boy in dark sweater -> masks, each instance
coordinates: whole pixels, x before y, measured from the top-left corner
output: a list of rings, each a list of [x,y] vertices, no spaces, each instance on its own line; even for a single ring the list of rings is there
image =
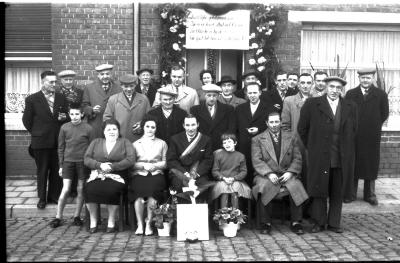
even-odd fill
[[[91,141],[94,137],[91,126],[85,122],[82,122],[83,112],[79,104],[70,104],[69,114],[71,121],[62,125],[59,135],[58,140],[59,174],[63,179],[63,187],[58,202],[56,218],[51,221],[50,225],[53,229],[63,224],[62,223],[63,211],[66,204],[67,198],[71,189],[71,184],[72,180],[76,175],[78,178],[76,208],[74,215],[73,225],[80,226],[83,224],[80,215],[83,204],[83,188],[84,182],[88,175],[88,171],[83,162],[84,154]]]

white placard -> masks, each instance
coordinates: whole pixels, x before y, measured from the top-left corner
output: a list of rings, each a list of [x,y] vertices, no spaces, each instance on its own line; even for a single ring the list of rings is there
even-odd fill
[[[186,40],[186,49],[224,49],[247,50],[249,49],[249,38],[250,16],[250,10],[235,10],[219,16],[212,15],[201,9],[189,9],[190,13],[187,19]]]
[[[193,235],[197,236],[198,240],[209,240],[209,234],[208,211],[208,204],[177,204],[177,241],[186,241],[187,237]]]

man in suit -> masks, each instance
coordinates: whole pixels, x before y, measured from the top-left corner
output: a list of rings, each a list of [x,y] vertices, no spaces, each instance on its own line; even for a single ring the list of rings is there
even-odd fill
[[[281,120],[278,112],[272,112],[268,114],[266,122],[268,129],[262,133],[252,138],[251,151],[252,160],[255,171],[254,185],[252,189],[253,195],[256,201],[261,193],[261,201],[265,209],[261,209],[261,213],[263,218],[263,226],[262,234],[270,234],[271,228],[271,216],[272,204],[270,203],[275,196],[278,195],[282,187],[286,187],[289,193],[291,220],[291,228],[293,232],[299,235],[303,234],[303,228],[300,222],[302,218],[302,209],[301,205],[308,197],[301,182],[297,177],[300,176],[302,160],[301,154],[298,146],[296,142],[296,138],[291,132],[285,131],[281,131]]]
[[[178,196],[187,200],[191,200],[190,195],[193,199],[197,197],[199,201],[208,201],[208,188],[214,184],[209,179],[212,166],[213,158],[212,146],[210,138],[198,131],[199,123],[194,115],[189,115],[185,117],[183,125],[185,131],[172,136],[167,153],[167,165],[170,170],[169,174],[170,184],[172,188],[178,192]]]
[[[113,95],[118,93],[122,91],[118,83],[114,82],[111,78],[112,70],[114,65],[103,64],[96,67],[97,74],[97,78],[94,82],[89,84],[85,87],[82,100],[82,104],[84,111],[86,117],[88,122],[92,126],[94,133],[94,138],[98,138],[102,137],[102,131],[101,126],[103,122],[103,115],[109,98]]]
[[[148,114],[156,117],[158,121],[157,126],[156,133],[156,137],[162,139],[169,145],[170,137],[185,130],[182,125],[187,114],[186,111],[182,110],[179,106],[175,104],[175,100],[177,96],[176,90],[169,86],[165,86],[157,90],[160,94],[160,100],[161,106],[150,110]]]
[[[261,85],[255,82],[246,84],[245,91],[249,100],[247,102],[240,105],[236,107],[235,112],[236,124],[236,128],[238,136],[238,151],[245,155],[248,174],[245,179],[249,186],[253,181],[253,174],[254,170],[252,165],[251,156],[251,138],[263,132],[267,128],[265,121],[266,117],[269,112],[274,110],[272,106],[267,104],[266,102],[260,100],[261,90]]]
[[[138,75],[139,83],[136,85],[135,90],[138,94],[139,93],[146,95],[150,103],[152,106],[159,86],[152,82],[152,80],[153,70],[148,68],[143,68],[136,71],[137,77]]]
[[[185,72],[181,66],[177,65],[172,67],[170,73],[171,83],[166,86],[171,85],[178,95],[176,99],[175,98],[175,103],[179,105],[180,108],[184,110],[188,113],[190,112],[190,108],[195,105],[199,105],[199,97],[195,89],[189,87],[184,84]],[[154,108],[160,106],[160,93],[157,91],[153,105]]]
[[[287,80],[287,73],[282,71],[277,73],[275,81],[276,85],[276,87],[262,93],[261,98],[262,101],[264,101],[269,104],[272,104],[279,113],[281,113],[284,99],[289,96],[295,95],[297,93],[296,91],[292,89],[288,89]]]
[[[199,123],[199,131],[204,134],[210,137],[212,142],[212,147],[213,151],[214,151],[222,147],[221,142],[221,135],[226,132],[230,132],[231,133],[235,132],[235,120],[234,109],[232,106],[228,105],[222,103],[217,100],[222,89],[218,86],[212,83],[201,86],[205,96],[205,100],[199,105],[193,106],[191,109],[191,113],[195,116]]]
[[[314,223],[311,232],[316,233],[324,230],[326,223],[328,230],[342,234],[341,221],[342,203],[343,199],[351,194],[351,188],[353,181],[355,150],[355,136],[357,128],[357,112],[355,103],[346,99],[341,98],[340,95],[347,82],[339,77],[329,77],[324,80],[327,84],[327,95],[306,100],[301,110],[297,129],[300,137],[308,152],[309,163],[308,164],[307,185],[308,195],[313,198],[311,203],[312,217]],[[329,198],[329,210],[327,215],[327,198]]]
[[[328,77],[327,73],[323,71],[318,71],[314,73],[314,86],[311,91],[311,95],[312,97],[316,97],[323,96],[326,92],[326,84],[324,80]]]
[[[229,76],[222,76],[220,81],[216,83],[218,84],[217,85],[221,87],[222,91],[223,92],[219,95],[218,100],[222,103],[230,105],[234,107],[235,108],[239,105],[246,102],[246,100],[242,98],[237,97],[234,93],[233,95],[233,90],[235,89],[236,81]]]
[[[25,108],[22,119],[24,125],[31,135],[31,146],[37,169],[37,188],[39,200],[37,207],[44,210],[46,203],[57,203],[62,187],[62,180],[58,174],[58,156],[57,152],[58,142],[58,136],[61,125],[68,120],[67,114],[68,110],[66,98],[60,93],[55,91],[56,82],[57,78],[55,73],[51,71],[46,71],[41,74],[41,80],[42,86],[41,90],[29,96],[25,100]]]
[[[297,92],[299,91],[298,87],[299,81],[299,74],[295,72],[289,72],[287,75],[287,81],[288,89],[291,89]]]
[[[140,122],[150,109],[151,107],[147,97],[143,94],[135,92],[135,86],[137,83],[137,77],[131,74],[126,74],[119,79],[122,90],[122,92],[112,95],[108,101],[103,116],[103,121],[110,119],[116,119],[120,125],[120,132],[121,136],[133,142],[141,137],[141,133]]]
[[[364,180],[363,199],[373,205],[379,204],[375,192],[375,181],[377,178],[380,159],[380,152],[381,130],[384,121],[388,118],[389,110],[388,95],[382,90],[373,85],[375,69],[366,69],[358,70],[360,85],[355,88],[348,91],[345,98],[353,101],[357,104],[358,114],[358,122],[359,126],[356,138],[356,159],[355,164],[354,187],[353,194],[350,198],[345,200],[345,202],[350,202],[355,200],[357,195],[358,182],[359,178]]]

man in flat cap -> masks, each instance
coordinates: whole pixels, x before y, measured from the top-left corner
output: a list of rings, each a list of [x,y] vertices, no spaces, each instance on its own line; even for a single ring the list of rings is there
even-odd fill
[[[265,102],[274,106],[275,110],[279,112],[280,113],[282,112],[283,102],[286,97],[291,96],[297,94],[297,91],[293,89],[289,89],[288,87],[287,80],[287,73],[283,71],[281,71],[277,73],[275,80],[276,87],[274,87],[268,91],[264,91],[261,96],[261,100]]]
[[[235,108],[239,105],[246,102],[246,100],[242,98],[240,98],[233,94],[234,89],[235,91],[236,80],[233,79],[229,76],[222,76],[220,81],[216,83],[218,84],[217,85],[221,87],[222,91],[218,98],[218,101],[224,104],[227,104],[232,106]]]
[[[360,84],[355,88],[348,91],[345,98],[353,101],[357,104],[358,112],[358,123],[359,127],[356,137],[356,157],[355,164],[354,187],[353,194],[350,199],[345,200],[345,202],[350,202],[355,200],[357,196],[358,180],[364,179],[363,199],[373,205],[379,204],[375,192],[375,182],[378,173],[380,158],[380,151],[381,131],[382,125],[388,117],[389,111],[388,95],[382,90],[373,85],[375,69],[371,69],[363,69],[358,71],[359,79]]]
[[[355,154],[355,135],[357,128],[357,115],[355,103],[349,100],[341,98],[340,95],[347,82],[339,77],[329,77],[324,80],[327,84],[327,94],[323,96],[307,99],[301,109],[297,130],[302,141],[308,152],[308,158],[309,160],[307,174],[307,191],[309,196],[313,198],[311,204],[311,217],[314,222],[311,232],[316,233],[324,230],[326,225],[328,230],[338,233],[342,233],[341,223],[341,217],[343,197],[345,198],[351,194],[351,187],[353,183],[354,162]],[[329,198],[329,210],[327,213],[327,198]]]
[[[143,94],[135,92],[135,87],[137,83],[137,77],[131,74],[126,74],[119,79],[122,90],[122,92],[112,95],[109,99],[106,106],[103,117],[103,121],[113,118],[119,122],[120,126],[120,132],[121,136],[128,139],[133,142],[140,138],[141,134],[140,123],[151,107],[148,98]]]
[[[136,71],[137,77],[138,75],[139,82],[136,86],[135,89],[137,93],[141,93],[147,96],[148,100],[149,98],[150,105],[153,105],[154,100],[159,86],[152,82],[152,80],[153,70],[148,68],[143,68]]]
[[[246,73],[242,76],[243,86],[243,88],[235,91],[234,93],[237,97],[242,98],[248,100],[247,96],[246,98],[245,87],[246,87],[248,83],[252,83],[257,82],[261,85],[261,83],[259,80],[260,78],[258,73],[254,71],[250,71]]]
[[[157,117],[158,121],[156,133],[156,137],[162,139],[168,144],[172,136],[176,134],[184,131],[182,124],[187,114],[187,112],[174,103],[177,96],[175,89],[171,85],[167,85],[160,88],[158,91],[160,95],[160,102],[161,106],[150,110],[147,114]]]
[[[69,106],[72,104],[79,104],[79,106],[82,102],[83,90],[82,88],[77,86],[75,80],[76,72],[75,72],[71,70],[63,70],[57,74],[60,81],[60,85],[58,91],[62,93],[66,97],[68,105]]]
[[[94,134],[94,138],[98,138],[102,137],[102,131],[101,127],[103,120],[103,115],[108,99],[113,95],[118,93],[122,91],[118,83],[114,82],[111,77],[113,65],[107,64],[103,64],[95,68],[97,72],[97,79],[93,82],[87,85],[84,90],[82,101],[82,106],[83,106],[85,115],[89,124],[92,126]]]
[[[185,71],[183,67],[177,65],[172,67],[170,72],[171,84],[170,84],[176,91],[178,95],[175,101],[179,106],[180,108],[184,110],[188,113],[190,112],[190,108],[195,105],[199,105],[199,98],[196,90],[192,88],[185,85],[184,82]],[[153,105],[153,107],[158,107],[160,104],[160,95],[157,91]]]
[[[203,134],[207,135],[211,138],[212,146],[213,151],[218,149],[222,147],[221,142],[221,135],[226,132],[233,133],[235,132],[235,120],[234,109],[232,106],[224,104],[218,101],[218,98],[221,92],[221,88],[214,84],[210,83],[202,86],[202,89],[205,95],[205,101],[203,101],[198,105],[192,107],[190,111],[195,116],[199,123],[199,131]]]

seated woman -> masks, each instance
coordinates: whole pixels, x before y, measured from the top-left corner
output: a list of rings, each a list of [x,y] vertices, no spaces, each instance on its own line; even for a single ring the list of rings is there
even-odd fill
[[[145,231],[145,235],[153,235],[153,230],[151,229],[152,209],[156,204],[156,199],[162,197],[161,194],[166,188],[166,182],[163,171],[166,167],[166,155],[168,147],[165,141],[155,137],[157,126],[156,118],[150,115],[144,118],[141,123],[141,127],[144,133],[142,137],[133,143],[136,159],[130,183],[129,192],[129,200],[134,202],[135,209],[138,225],[135,234],[138,235],[143,235],[143,222],[144,206],[147,202],[147,214]]]
[[[235,146],[237,142],[235,134],[225,133],[220,136],[222,143],[224,149],[219,149],[214,152],[214,162],[212,170],[212,174],[217,181],[212,191],[211,196],[212,199],[217,199],[221,194],[221,208],[228,206],[228,197],[231,196],[231,206],[234,208],[238,208],[238,197],[243,197],[251,200],[251,189],[243,180],[247,174],[246,162],[243,154],[235,150]]]
[[[86,151],[84,158],[84,164],[91,169],[91,173],[86,185],[85,198],[87,207],[90,214],[90,233],[97,233],[97,204],[107,204],[108,216],[107,233],[112,233],[116,231],[115,224],[115,217],[119,202],[120,193],[126,189],[125,183],[128,178],[128,174],[129,168],[133,166],[134,162],[134,150],[130,141],[125,138],[121,138],[119,133],[120,127],[119,123],[114,119],[110,119],[103,122],[102,127],[104,138],[98,138],[93,140]]]

